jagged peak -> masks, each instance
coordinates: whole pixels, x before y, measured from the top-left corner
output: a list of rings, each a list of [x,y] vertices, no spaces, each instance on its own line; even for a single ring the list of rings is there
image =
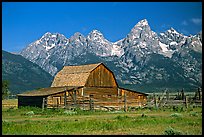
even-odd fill
[[[170,33],[181,34],[179,33],[172,27],[166,31],[169,33]]]
[[[95,29],[91,31],[88,35],[89,38],[90,36],[93,37],[94,36],[95,37],[99,37],[97,36],[103,37],[103,34],[98,30]]]
[[[76,34],[75,32],[73,36],[76,37],[84,37],[84,35],[79,32],[76,32]]]
[[[144,26],[149,25],[147,19],[144,19],[140,21],[135,25],[138,26]]]
[[[53,34],[51,32],[47,32],[43,35],[48,35]]]
[[[62,38],[67,39],[63,34],[56,32],[52,33],[50,32],[46,32],[40,39],[40,40],[45,38],[48,37],[48,38],[51,37],[64,37]]]
[[[42,38],[52,35],[52,33],[51,32],[47,32],[40,38]]]
[[[70,39],[71,41],[76,39],[80,39],[83,38],[81,39],[85,38],[84,35],[83,35],[79,32],[75,32],[77,33],[73,33],[75,34],[71,36]]]
[[[95,29],[90,32],[90,33],[101,34],[103,34],[98,30]]]
[[[98,37],[103,38],[104,38],[103,34],[99,31],[94,29],[95,30],[93,30],[89,33],[87,37],[90,39]]]
[[[148,26],[150,30],[150,27],[147,20],[145,19],[144,19],[140,21],[131,29],[131,32],[135,32],[134,31],[139,29],[140,30],[144,28],[148,28]]]

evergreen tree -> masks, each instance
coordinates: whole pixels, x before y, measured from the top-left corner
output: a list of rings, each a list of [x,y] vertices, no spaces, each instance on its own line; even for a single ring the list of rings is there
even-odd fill
[[[10,95],[9,88],[9,81],[5,80],[3,80],[2,83],[2,100],[6,98],[7,96],[8,98],[9,93]]]

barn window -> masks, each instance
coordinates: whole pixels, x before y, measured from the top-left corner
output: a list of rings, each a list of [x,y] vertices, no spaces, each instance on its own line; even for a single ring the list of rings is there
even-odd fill
[[[90,98],[94,98],[93,97],[92,93],[90,96],[89,94]]]

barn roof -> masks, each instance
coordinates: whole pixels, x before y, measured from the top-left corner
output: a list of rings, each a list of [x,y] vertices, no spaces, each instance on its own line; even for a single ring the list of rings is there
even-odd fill
[[[92,64],[76,66],[64,66],[62,70],[58,72],[54,79],[52,84],[51,87],[55,87],[68,86],[83,86],[85,85],[91,71],[92,71],[100,65],[103,63],[98,63],[96,64]]]
[[[117,88],[122,89],[132,92],[142,94],[146,96],[148,96],[148,94],[146,93],[135,91],[130,89],[119,87]]]
[[[101,64],[103,63],[98,63],[96,64],[89,64],[85,65],[73,66],[64,66],[62,70],[66,73],[69,74],[84,73],[88,73],[95,69],[97,67]]]
[[[47,96],[63,92],[66,90],[70,91],[68,90],[73,90],[75,88],[81,88],[79,87],[49,87],[47,88],[43,88],[36,90],[34,90],[22,93],[23,94],[19,94],[16,96]]]

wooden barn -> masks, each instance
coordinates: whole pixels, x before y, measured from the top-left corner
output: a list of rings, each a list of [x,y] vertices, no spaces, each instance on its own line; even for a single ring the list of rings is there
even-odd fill
[[[34,106],[51,108],[55,107],[68,108],[72,108],[79,107],[83,109],[108,109],[112,108],[116,109],[120,109],[124,108],[125,110],[129,107],[133,107],[142,106],[146,105],[147,101],[147,94],[127,89],[119,87],[117,83],[114,75],[112,71],[106,67],[102,62],[97,64],[93,64],[77,66],[64,66],[62,70],[57,73],[52,83],[51,87],[48,88],[44,88],[23,93],[18,95],[18,106]]]

